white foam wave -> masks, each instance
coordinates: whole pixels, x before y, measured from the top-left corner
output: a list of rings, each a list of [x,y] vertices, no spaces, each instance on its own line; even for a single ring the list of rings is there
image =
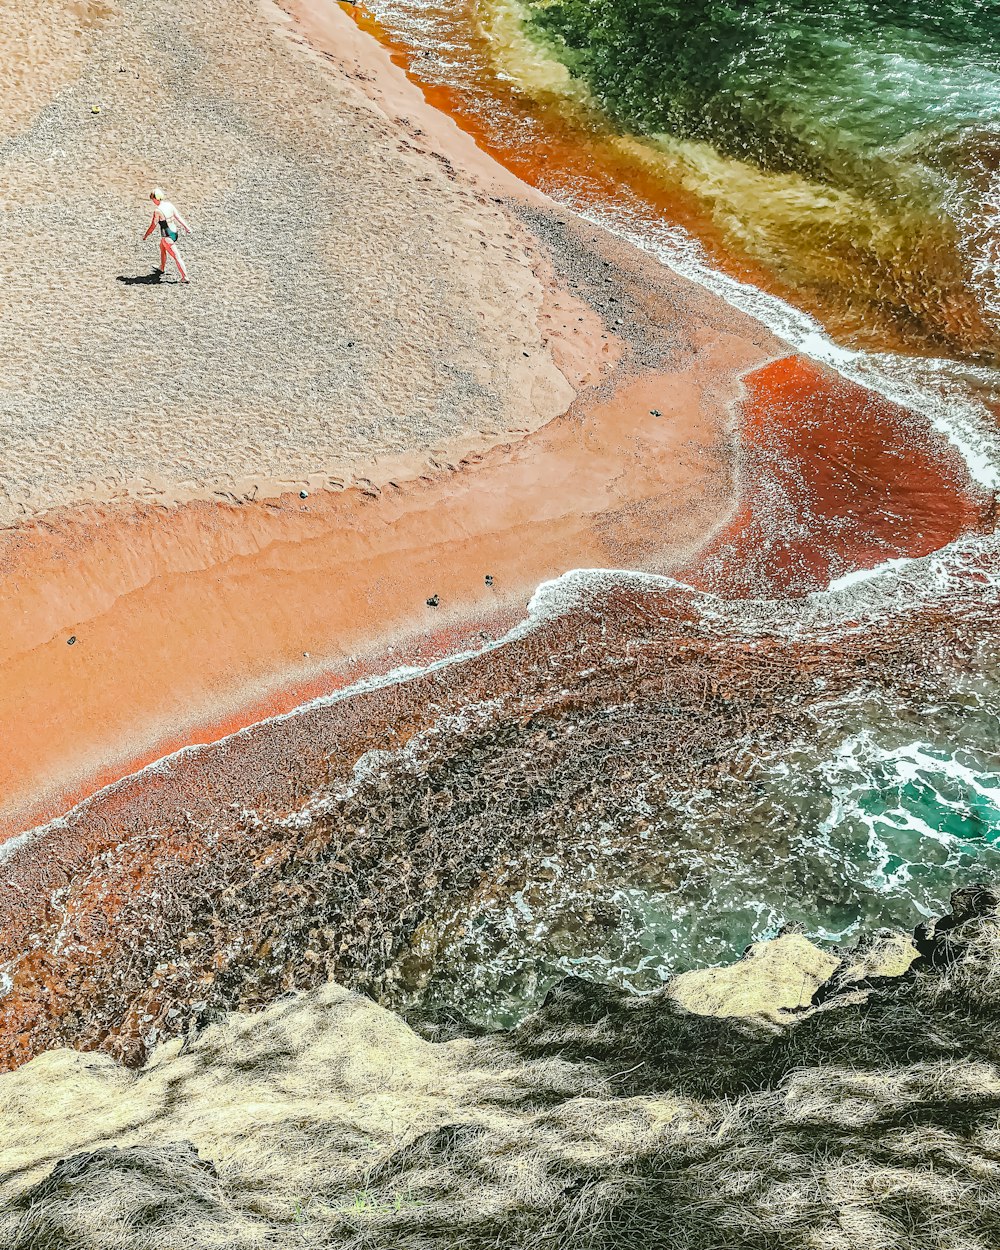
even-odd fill
[[[901,571],[917,563],[913,558],[900,557],[886,561],[870,569],[852,571],[831,581],[826,589],[827,594],[834,594],[848,590],[865,582],[880,578],[887,574]]]
[[[17,853],[33,843],[61,829],[65,829],[93,806],[145,776],[166,775],[185,757],[250,735],[266,725],[278,724],[316,709],[331,706],[357,695],[401,684],[488,653],[512,642],[568,608],[574,600],[569,595],[562,599],[558,588],[562,578],[541,585],[529,603],[525,617],[500,638],[486,642],[481,647],[452,653],[421,666],[399,666],[385,673],[366,677],[328,694],[307,701],[285,712],[268,717],[208,742],[189,744],[151,762],[140,769],[102,788],[83,800],[64,815],[25,831],[0,844],[0,864],[10,861]],[[565,575],[572,582],[579,570]],[[592,571],[603,575],[604,570]],[[550,588],[553,599],[546,593]]]
[[[276,724],[359,695],[404,683],[496,651],[573,611],[588,611],[598,598],[617,588],[633,593],[682,595],[700,628],[735,639],[772,635],[794,635],[821,627],[836,631],[848,622],[853,630],[863,630],[890,613],[898,617],[925,607],[934,595],[951,595],[961,574],[962,559],[956,568],[943,551],[929,557],[891,560],[873,569],[848,574],[800,600],[731,600],[697,589],[670,576],[627,569],[575,569],[539,584],[529,601],[524,618],[503,635],[476,648],[456,652],[419,666],[399,666],[381,674],[373,675],[208,742],[190,744],[164,756],[89,796],[65,815],[16,835],[0,845],[0,864],[11,860],[21,849],[59,829],[65,829],[91,807],[144,776],[168,774],[184,757],[254,733],[262,726]],[[980,543],[968,538],[964,545],[971,558]],[[995,596],[1000,592],[1000,585],[995,578],[989,583]]]
[[[626,240],[756,319],[803,354],[830,367],[848,379],[920,414],[958,450],[974,482],[987,489],[1000,488],[1000,440],[988,409],[971,394],[962,376],[976,376],[982,381],[996,381],[990,371],[941,359],[928,359],[885,353],[871,353],[849,349],[833,341],[818,320],[774,295],[718,271],[709,264],[700,245],[682,229],[664,223],[656,225],[629,212],[626,205],[613,210],[580,202],[572,206],[584,219]]]

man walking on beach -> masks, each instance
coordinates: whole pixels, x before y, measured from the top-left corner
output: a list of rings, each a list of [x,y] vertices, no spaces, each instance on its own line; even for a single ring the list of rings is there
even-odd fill
[[[182,283],[188,283],[187,271],[176,245],[178,237],[177,225],[183,228],[186,233],[191,234],[191,229],[172,203],[164,198],[164,193],[160,188],[156,188],[149,194],[154,206],[152,220],[142,240],[148,239],[158,225],[160,229],[160,265],[154,272],[162,276],[165,272],[168,258],[172,258],[176,265]]]

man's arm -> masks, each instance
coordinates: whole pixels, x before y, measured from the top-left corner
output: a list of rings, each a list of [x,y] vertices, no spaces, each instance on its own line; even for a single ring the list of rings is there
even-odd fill
[[[144,242],[153,232],[157,224],[157,213],[154,212],[151,222],[143,237]]]
[[[187,234],[192,233],[192,229],[178,211],[175,208],[174,213],[174,218],[182,227]]]

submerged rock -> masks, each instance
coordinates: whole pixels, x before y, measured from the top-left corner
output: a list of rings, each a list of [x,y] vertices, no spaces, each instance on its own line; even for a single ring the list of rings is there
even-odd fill
[[[674,1002],[690,1011],[700,1014],[720,1017],[757,1015],[778,1020],[784,1012],[800,1010],[809,1006],[817,989],[833,974],[841,962],[836,956],[819,948],[802,936],[788,933],[771,941],[753,944],[738,963],[724,967],[690,971],[677,977],[669,983],[667,994]]]

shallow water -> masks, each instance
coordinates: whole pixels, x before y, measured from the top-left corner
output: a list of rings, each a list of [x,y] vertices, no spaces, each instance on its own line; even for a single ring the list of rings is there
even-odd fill
[[[943,904],[952,885],[996,870],[996,697],[997,645],[993,623],[1000,605],[1000,553],[993,538],[968,537],[945,556],[926,557],[800,600],[734,600],[696,593],[660,575],[595,570],[566,575],[538,590],[527,620],[484,649],[374,681],[164,762],[152,777],[123,782],[20,845],[0,879],[6,918],[0,968],[10,985],[0,1003],[0,1054],[9,1066],[58,1043],[104,1048],[132,1062],[205,1009],[257,1008],[282,992],[334,978],[398,1006],[438,1005],[495,1023],[525,1014],[554,977],[571,970],[649,990],[673,970],[731,959],[750,940],[794,919],[816,936],[850,941],[861,925],[909,923]],[[955,596],[955,579],[978,579],[976,595]],[[255,812],[245,802],[267,780]]]
[[[372,0],[380,34],[427,92],[508,166],[553,196],[703,283],[850,379],[903,403],[954,443],[976,481],[994,491],[1000,467],[997,433],[1000,309],[995,274],[1000,225],[1000,22],[992,6],[967,0],[936,6],[855,0],[838,7],[798,0],[735,6],[511,0],[417,6],[410,0]],[[579,818],[506,868],[442,933],[421,933],[389,997],[395,1002],[440,1004],[497,1023],[518,1017],[555,977],[572,970],[649,991],[678,969],[721,962],[792,921],[820,940],[850,942],[875,925],[909,926],[942,908],[955,885],[1000,870],[996,660],[988,646],[981,665],[942,688],[925,677],[885,698],[858,684],[819,706],[776,751],[748,741],[737,774],[662,793],[652,779],[623,794],[600,824]],[[941,555],[909,563],[873,546],[865,560],[887,571],[858,575],[837,559],[837,538],[860,523],[851,464],[867,475],[884,439],[864,406],[843,408],[827,430],[809,412],[791,442],[778,437],[769,394],[750,429],[746,484],[767,499],[765,526],[727,533],[684,574],[694,585],[745,601],[699,600],[706,621],[727,622],[734,636],[862,633],[932,601],[960,622],[995,591],[993,519],[984,514],[981,537],[950,544]],[[810,596],[777,622],[771,608],[745,595],[773,593],[775,569],[793,594],[804,563],[796,542],[828,542],[821,564],[838,593]],[[919,472],[900,464],[897,479],[914,497],[884,510],[883,538],[921,516],[949,515],[947,501],[920,498]],[[795,503],[803,482],[814,477],[809,492],[827,505],[809,516]],[[996,636],[989,616],[976,628],[988,644]]]
[[[651,137],[676,154],[682,144],[705,144],[718,154],[774,177],[738,190],[743,169],[726,170],[711,195],[730,197],[746,243],[783,267],[810,265],[813,251],[825,249],[827,265],[845,247],[866,253],[866,293],[885,300],[891,287],[914,315],[944,330],[955,311],[939,306],[947,296],[968,295],[966,332],[982,335],[982,350],[995,350],[1000,294],[994,275],[998,234],[996,216],[1000,179],[1000,24],[995,7],[976,0],[954,0],[946,5],[885,0],[853,0],[841,5],[805,0],[727,5],[561,0],[544,3],[528,4],[528,28],[546,39],[551,52],[585,82],[608,117],[626,129]],[[912,272],[919,257],[922,292]]]
[[[616,201],[616,210],[653,226],[666,219],[705,248],[712,263],[788,297],[821,316],[842,341],[995,359],[1000,339],[1000,291],[995,275],[1000,236],[1000,28],[993,5],[961,0],[944,6],[876,0],[833,6],[806,0],[738,5],[676,4],[511,0],[419,5],[412,0],[373,0],[369,7],[405,54],[413,73],[525,178],[580,208]]]
[[[486,1024],[511,1024],[559,977],[572,972],[649,993],[677,971],[729,961],[751,942],[774,936],[787,924],[798,924],[815,940],[848,945],[880,927],[908,927],[944,909],[955,883],[996,875],[1000,869],[1000,744],[996,711],[985,708],[983,691],[965,693],[935,708],[881,708],[851,700],[825,709],[814,736],[779,754],[760,755],[744,778],[729,777],[689,794],[652,798],[641,789],[620,804],[616,823],[594,827],[583,821],[545,851],[516,866],[428,946],[404,963],[405,990],[396,1001],[457,1009]]]

